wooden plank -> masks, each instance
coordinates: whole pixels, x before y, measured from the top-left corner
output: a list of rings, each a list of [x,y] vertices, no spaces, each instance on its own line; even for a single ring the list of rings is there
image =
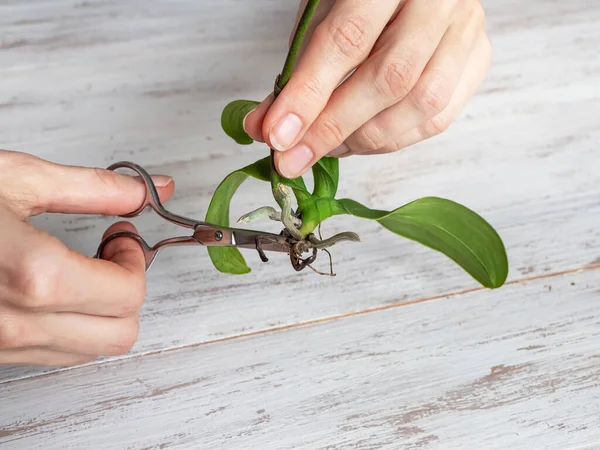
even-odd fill
[[[133,448],[330,449],[355,448],[372,449],[395,448],[575,449],[600,447],[600,297],[599,270],[512,285],[501,291],[475,293],[347,317],[278,332],[196,346],[72,370],[33,379],[0,384],[3,413],[0,418],[0,446],[11,448]]]
[[[265,96],[281,63],[295,4],[285,2],[259,1],[167,2],[145,1],[87,3],[85,8],[70,2],[2,2],[0,13],[3,29],[0,69],[0,120],[3,146],[66,163],[103,166],[115,160],[132,159],[157,171],[173,174],[179,190],[170,205],[174,211],[202,218],[213,190],[226,173],[265,154],[261,146],[236,147],[218,129],[221,106],[235,97],[258,98]],[[488,16],[496,50],[495,64],[483,90],[448,133],[401,153],[378,158],[344,160],[340,193],[376,207],[391,208],[425,195],[441,195],[464,203],[487,217],[499,230],[508,246],[512,280],[568,270],[597,263],[599,256],[600,186],[597,118],[600,114],[600,98],[596,75],[600,69],[593,38],[598,36],[600,5],[591,1],[579,9],[545,0],[527,6],[522,15],[520,1],[489,3]],[[161,255],[149,277],[148,299],[142,314],[142,332],[133,354],[186,345],[475,287],[475,283],[442,256],[392,236],[374,224],[338,217],[323,227],[326,234],[352,228],[362,236],[364,244],[340,246],[335,252],[337,279],[321,278],[311,273],[295,274],[285,263],[285,257],[275,257],[270,265],[261,265],[253,253],[247,253],[254,272],[243,278],[216,274],[202,249],[181,249]],[[91,255],[109,221],[95,217],[47,216],[33,220],[76,249]],[[269,200],[269,193],[258,183],[252,183],[234,200],[233,215],[238,215]],[[174,230],[150,215],[135,222],[151,242]],[[0,381],[39,373],[35,370],[0,369]]]

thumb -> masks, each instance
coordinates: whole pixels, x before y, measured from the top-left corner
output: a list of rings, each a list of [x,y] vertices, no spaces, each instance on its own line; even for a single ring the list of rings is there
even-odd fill
[[[125,215],[137,209],[143,203],[146,193],[145,185],[139,178],[103,169],[78,167],[55,164],[30,155],[13,152],[0,151],[0,197],[4,198],[10,206],[23,216],[28,217],[46,212],[56,213],[81,214]],[[174,182],[169,176],[156,175],[152,177],[158,189],[161,200],[167,200],[174,192]]]

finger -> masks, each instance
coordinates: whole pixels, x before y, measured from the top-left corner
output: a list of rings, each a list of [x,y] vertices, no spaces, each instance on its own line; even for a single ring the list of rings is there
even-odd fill
[[[471,14],[463,15],[451,25],[426,67],[421,77],[409,94],[398,103],[386,109],[370,120],[353,133],[345,142],[341,149],[360,149],[364,151],[373,151],[382,148],[403,134],[441,113],[448,105],[463,75],[467,62],[479,33],[484,29],[484,17],[483,10],[480,6]]]
[[[260,142],[264,142],[264,138],[262,132],[262,125],[265,117],[274,100],[274,95],[272,92],[258,107],[253,110],[244,118],[243,125],[244,131],[254,140]]]
[[[335,91],[326,107],[298,145],[279,156],[278,167],[281,174],[289,178],[295,178],[303,173],[320,158],[339,146],[357,129],[381,111],[403,99],[413,88],[441,40],[449,25],[454,1],[417,0],[407,2],[398,15],[394,22],[383,34],[381,38],[384,42],[354,74]]]
[[[10,261],[0,264],[8,282],[4,287],[3,297],[17,308],[29,312],[72,312],[103,316],[124,317],[136,316],[145,298],[145,265],[142,250],[134,240],[127,238],[118,239],[110,243],[104,255],[107,260],[91,259],[68,249],[58,240],[26,224],[22,224],[22,229],[18,235],[10,237],[22,244],[14,243],[9,239],[0,237],[0,241]],[[108,231],[124,230],[136,232],[132,224],[117,224]],[[28,242],[24,248],[22,242]]]
[[[87,355],[80,355],[51,350],[43,348],[29,348],[20,350],[0,350],[0,366],[6,365],[13,366],[36,366],[59,367],[69,367],[88,363],[93,361],[98,357]]]
[[[145,260],[144,253],[138,242],[130,238],[124,237],[115,239],[108,243],[104,249],[103,254],[99,256],[105,260],[112,262],[128,270],[133,274],[138,274],[145,271]],[[104,232],[103,239],[109,235],[119,231],[125,231],[137,233],[135,226],[127,221],[114,224]]]
[[[376,40],[397,7],[399,0],[344,0],[336,2],[328,15],[317,27],[289,82],[273,104],[266,116],[263,125],[263,135],[270,146],[276,150],[285,151],[296,143],[324,108],[334,90],[349,72],[360,64],[369,54]]]
[[[491,45],[485,33],[481,32],[470,55],[462,78],[447,107],[438,115],[403,134],[378,150],[361,151],[361,149],[351,148],[352,154],[375,155],[389,153],[415,144],[439,134],[448,129],[454,120],[477,91],[485,79],[487,73],[491,63]]]
[[[84,355],[96,356],[101,355],[111,356],[124,354],[129,351],[136,341],[139,331],[138,316],[120,318],[102,317],[90,315],[73,313],[36,313],[26,312],[10,307],[3,306],[0,312],[0,351],[19,350],[30,348],[43,348],[55,351]]]
[[[130,238],[123,237],[111,241],[104,250],[101,260],[91,259],[77,253],[71,252],[71,258],[65,263],[65,267],[70,267],[71,271],[63,271],[59,277],[58,285],[63,287],[52,308],[53,311],[82,313],[100,316],[121,317],[136,316],[145,298],[146,290],[144,253],[138,242]],[[136,229],[131,223],[121,222],[111,226],[105,233],[103,237],[117,231],[126,231],[137,233]]]
[[[138,317],[122,318],[110,318],[70,313],[50,313],[37,316],[35,319],[39,328],[43,329],[48,337],[45,346],[57,351],[93,356],[116,356],[125,354],[130,351],[137,339],[139,331]]]
[[[146,190],[144,185],[139,178],[102,169],[67,166],[51,163],[30,155],[3,151],[0,155],[0,181],[2,187],[0,197],[5,197],[6,203],[24,217],[47,212],[81,214],[125,215],[135,210],[144,202]],[[173,194],[174,186],[170,176],[153,176],[162,200],[166,200]]]

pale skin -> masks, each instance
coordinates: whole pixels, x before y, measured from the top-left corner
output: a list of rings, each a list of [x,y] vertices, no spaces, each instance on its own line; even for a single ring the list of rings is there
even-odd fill
[[[275,102],[271,95],[245,119],[245,128],[250,136],[274,148],[277,168],[284,177],[293,178],[304,173],[323,156],[373,155],[397,151],[445,131],[483,82],[491,62],[491,47],[486,33],[483,10],[479,0],[322,0],[294,74]],[[0,324],[0,365],[72,366],[102,357],[127,353],[137,340],[139,312],[145,297],[144,257],[137,243],[129,239],[117,239],[108,245],[101,261],[71,251],[57,239],[27,223],[27,218],[44,213],[102,214],[116,217],[135,210],[144,202],[144,185],[133,177],[104,170],[56,165],[22,153],[0,151]],[[154,176],[162,201],[168,200],[175,188],[170,176]],[[133,225],[122,221],[105,231],[134,230]],[[266,210],[257,215],[280,219],[278,211]]]
[[[91,361],[100,356],[120,355],[128,352],[135,343],[138,333],[138,314],[145,297],[145,262],[140,247],[131,239],[118,239],[110,243],[101,260],[86,257],[69,249],[58,240],[26,222],[29,217],[44,213],[124,215],[138,208],[144,202],[145,190],[143,183],[133,177],[99,169],[61,166],[21,153],[0,151],[0,273],[0,365],[71,366]],[[168,176],[155,176],[161,199],[167,200],[174,192],[174,184]],[[132,224],[121,222],[110,227],[106,233],[118,230],[135,230]]]
[[[491,46],[485,30],[484,12],[480,0],[322,0],[305,43],[304,51],[288,84],[274,102],[272,94],[244,120],[246,132],[257,141],[265,142],[275,150],[276,165],[281,175],[290,178],[299,177],[324,156],[374,155],[395,152],[445,131],[484,81],[491,62]]]

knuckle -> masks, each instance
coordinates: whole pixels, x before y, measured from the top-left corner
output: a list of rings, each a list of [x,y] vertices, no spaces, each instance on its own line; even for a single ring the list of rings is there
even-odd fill
[[[418,111],[422,113],[426,117],[434,117],[446,109],[450,101],[451,93],[448,83],[443,77],[437,75],[433,80],[417,84],[411,93],[412,100],[415,104]]]
[[[435,116],[428,121],[426,123],[423,130],[423,134],[429,137],[432,137],[440,134],[448,130],[452,123],[452,120],[450,116],[443,114]]]
[[[37,246],[36,251],[27,252],[23,254],[18,263],[18,267],[16,275],[13,279],[14,286],[19,295],[18,306],[33,311],[41,310],[51,305],[56,292],[60,276],[60,265],[55,263],[56,251],[52,250],[46,251]]]
[[[302,80],[302,85],[301,85],[299,98],[304,102],[308,104],[312,103],[316,101],[321,101],[325,96],[323,84],[317,78],[313,76],[309,76]]]
[[[378,128],[374,125],[366,125],[358,129],[356,133],[356,138],[359,146],[361,150],[370,151],[375,151],[380,149],[385,146],[385,142]]]
[[[375,86],[381,96],[386,98],[390,97],[397,100],[405,98],[409,93],[413,84],[416,61],[411,55],[403,57],[397,57],[391,60],[388,60],[376,68],[376,73],[374,78],[375,82]]]
[[[326,30],[329,40],[336,51],[347,58],[354,60],[365,57],[368,54],[371,31],[371,25],[366,19],[359,17],[352,17],[332,21],[328,23]]]
[[[331,117],[326,117],[321,120],[315,128],[315,134],[320,141],[333,148],[342,144],[346,137],[342,125],[335,119]]]

